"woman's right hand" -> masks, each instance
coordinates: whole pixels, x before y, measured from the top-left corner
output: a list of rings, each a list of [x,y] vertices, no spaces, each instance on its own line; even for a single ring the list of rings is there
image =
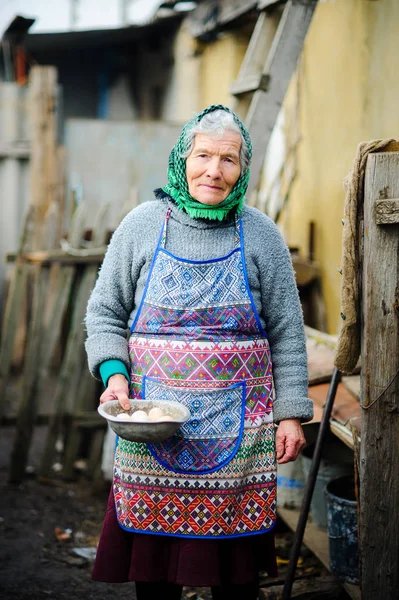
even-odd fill
[[[111,400],[118,400],[124,410],[128,410],[130,408],[129,395],[129,387],[128,382],[125,376],[121,374],[115,374],[109,378],[106,390],[103,393],[100,398],[100,404],[104,403]]]

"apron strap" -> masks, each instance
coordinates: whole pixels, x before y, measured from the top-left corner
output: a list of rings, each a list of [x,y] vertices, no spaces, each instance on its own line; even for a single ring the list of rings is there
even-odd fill
[[[234,248],[240,248],[241,243],[242,221],[236,214],[235,219],[235,225],[234,244]],[[169,208],[166,213],[161,238],[159,244],[161,248],[165,249],[166,245],[166,239],[168,222],[170,217],[171,212],[171,208]]]
[[[242,222],[241,218],[238,217],[238,215],[235,215],[235,233],[234,244],[234,248],[240,248],[241,242]]]
[[[167,227],[171,212],[171,208],[167,208],[169,209],[167,210],[164,222],[162,234],[160,242],[160,246],[161,248],[165,248],[166,244],[166,241]]]

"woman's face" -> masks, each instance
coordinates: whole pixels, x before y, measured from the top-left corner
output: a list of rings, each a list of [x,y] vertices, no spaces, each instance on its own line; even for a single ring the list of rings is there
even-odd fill
[[[200,203],[208,205],[217,205],[226,199],[241,174],[239,156],[241,145],[241,137],[237,132],[226,131],[222,138],[216,139],[206,134],[199,134],[195,135],[192,152],[186,160],[186,176],[190,195]]]

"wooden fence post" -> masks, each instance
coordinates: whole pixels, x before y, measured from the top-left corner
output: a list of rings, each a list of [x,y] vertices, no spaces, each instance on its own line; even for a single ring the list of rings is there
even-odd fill
[[[399,587],[399,359],[399,152],[369,154],[365,182],[364,215],[363,305],[362,358],[362,409],[360,470],[360,545],[362,600],[396,600]]]
[[[57,195],[57,149],[56,126],[57,90],[57,71],[55,67],[49,66],[36,66],[31,69],[29,80],[29,96],[31,151],[31,203],[35,208],[35,228],[33,232],[32,249],[41,249],[42,245],[44,216]]]

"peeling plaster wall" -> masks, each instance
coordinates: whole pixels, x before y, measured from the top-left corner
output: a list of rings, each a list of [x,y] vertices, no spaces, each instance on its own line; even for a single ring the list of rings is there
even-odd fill
[[[201,59],[198,49],[198,42],[190,35],[187,22],[183,21],[174,41],[173,53],[174,59],[174,67],[171,73],[170,81],[165,96],[163,119],[174,122],[183,123],[190,119],[194,114],[200,110],[200,65]]]
[[[397,100],[399,92],[397,36],[399,29],[399,3],[395,0],[337,0],[322,3],[318,6],[306,41],[299,74],[299,122],[300,140],[297,151],[298,174],[280,224],[289,245],[299,247],[305,257],[308,251],[309,221],[316,222],[315,259],[321,264],[323,293],[326,303],[328,328],[331,333],[338,332],[340,321],[339,295],[340,291],[340,276],[337,270],[341,261],[341,241],[344,198],[343,179],[348,174],[359,142],[376,138],[399,137],[399,113]],[[289,109],[297,92],[291,84],[284,107]]]
[[[212,103],[220,103],[231,107],[233,98],[230,93],[231,86],[238,74],[248,43],[250,36],[238,31],[232,31],[223,34],[213,42],[209,42],[203,45],[201,60],[200,85],[201,90],[200,103],[201,110]]]

